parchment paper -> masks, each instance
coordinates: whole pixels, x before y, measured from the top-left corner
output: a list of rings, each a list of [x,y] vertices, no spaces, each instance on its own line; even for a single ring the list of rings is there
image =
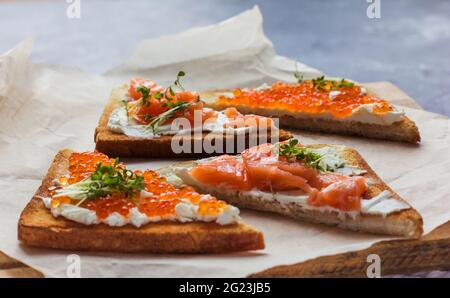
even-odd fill
[[[81,276],[86,277],[136,276],[149,277],[241,277],[277,265],[294,263],[315,257],[366,248],[385,237],[349,232],[333,228],[303,223],[279,216],[242,210],[243,220],[264,232],[267,248],[262,252],[218,255],[174,255],[118,254],[73,252],[31,248],[20,245],[17,239],[17,223],[20,213],[37,188],[56,152],[65,146],[79,151],[94,149],[93,133],[111,88],[116,84],[126,82],[131,76],[138,75],[166,84],[172,82],[178,70],[183,69],[189,74],[184,81],[187,88],[199,90],[240,86],[253,86],[277,80],[293,80],[294,61],[276,55],[272,45],[262,32],[262,18],[259,9],[255,8],[223,22],[212,26],[192,29],[176,35],[142,41],[133,55],[121,65],[102,76],[90,74],[74,68],[32,64],[28,57],[32,47],[32,41],[25,41],[9,52],[0,57],[0,165],[0,250],[41,271],[47,276],[66,276],[67,254],[76,253],[81,256]],[[304,133],[297,135],[304,143],[329,143],[344,144],[355,147],[386,182],[413,205],[423,215],[425,233],[450,219],[450,206],[448,199],[450,192],[450,150],[449,121],[447,117],[418,110],[405,108],[406,113],[419,125],[423,140],[420,146],[339,136]],[[129,160],[131,166],[139,168],[155,168],[175,162],[167,160]],[[321,72],[299,63],[298,68],[307,77],[317,76]]]

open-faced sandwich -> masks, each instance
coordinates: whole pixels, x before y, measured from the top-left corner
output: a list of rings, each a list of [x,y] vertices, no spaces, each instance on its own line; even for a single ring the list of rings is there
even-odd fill
[[[351,230],[416,238],[422,235],[422,219],[419,213],[382,181],[355,150],[344,146],[326,145],[301,146],[295,138],[279,144],[266,144],[248,149],[238,156],[225,155],[208,158],[193,162],[185,162],[159,170],[174,184],[189,184],[202,193],[208,193],[239,207],[278,213],[300,220],[337,226]]]
[[[231,154],[238,153],[252,145],[268,142],[289,139],[292,134],[278,129],[272,119],[254,115],[243,115],[234,108],[227,108],[220,111],[216,111],[204,106],[197,93],[185,90],[181,84],[180,79],[186,74],[180,71],[176,80],[173,85],[165,88],[152,81],[135,78],[131,79],[130,84],[125,84],[113,90],[95,133],[96,150],[111,156],[130,157],[164,157],[187,156],[205,156],[224,153]]]
[[[270,86],[265,84],[255,89],[240,89],[204,92],[200,94],[201,98],[207,106],[218,110],[230,107],[235,107],[242,113],[251,113],[271,117],[278,117],[280,121],[280,127],[287,127],[329,133],[363,136],[373,138],[414,143],[420,142],[420,135],[417,127],[413,121],[387,101],[378,97],[356,83],[345,80],[327,79],[323,76],[312,80],[303,80],[298,76],[298,83],[289,83],[277,82]]]
[[[150,170],[144,172],[127,170],[125,165],[98,152],[87,152],[79,153],[66,149],[57,154],[41,186],[20,216],[18,231],[18,238],[26,245],[62,249],[123,252],[184,253],[216,253],[264,249],[264,243],[262,233],[240,222],[239,209],[209,195],[199,194],[188,186],[176,188],[155,172]]]

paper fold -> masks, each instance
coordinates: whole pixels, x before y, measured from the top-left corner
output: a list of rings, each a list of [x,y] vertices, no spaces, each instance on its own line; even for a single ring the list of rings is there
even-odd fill
[[[163,84],[169,84],[173,81],[174,75],[181,69],[188,73],[187,87],[199,90],[223,88],[230,88],[238,86],[257,86],[264,82],[269,82],[279,80],[292,81],[294,78],[292,74],[295,69],[295,61],[276,55],[272,44],[264,34],[262,24],[263,20],[259,9],[256,5],[254,8],[215,25],[191,29],[180,33],[155,39],[142,41],[132,55],[121,65],[105,74],[110,77],[128,78],[132,76],[155,77]],[[302,73],[305,78],[315,77],[321,74],[318,70],[297,62],[298,71]],[[244,71],[246,76],[229,76],[237,71]],[[209,78],[206,83],[204,78]]]

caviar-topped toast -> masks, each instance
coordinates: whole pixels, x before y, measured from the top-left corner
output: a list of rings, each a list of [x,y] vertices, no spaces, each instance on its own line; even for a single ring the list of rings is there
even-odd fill
[[[18,232],[19,240],[26,245],[62,249],[122,252],[177,253],[218,253],[264,249],[264,243],[262,233],[242,223],[239,217],[239,209],[210,195],[199,194],[190,186],[175,187],[154,171],[130,171],[121,163],[99,152],[87,152],[79,153],[66,149],[57,154],[40,187],[20,216]]]
[[[181,163],[160,170],[172,183],[187,184],[192,186],[202,193],[209,193],[240,207],[277,213],[301,220],[338,226],[347,229],[365,232],[417,238],[422,235],[422,219],[419,213],[381,180],[355,150],[344,146],[328,145],[302,146],[295,138],[290,141],[274,145],[266,144],[250,148],[238,156],[227,155],[190,162]]]
[[[132,78],[129,83],[113,89],[110,97],[95,133],[96,150],[111,156],[128,157],[183,157],[190,156],[197,157],[215,155],[224,153],[233,154],[238,153],[253,144],[290,139],[292,135],[285,131],[279,130],[270,118],[254,115],[243,115],[234,108],[228,108],[218,111],[205,107],[198,94],[184,89],[180,81],[185,72],[180,72],[174,84],[168,87],[161,86],[152,81],[139,78]]]
[[[279,118],[280,126],[321,132],[361,136],[365,137],[415,143],[420,142],[420,136],[417,126],[403,112],[398,110],[386,100],[380,98],[356,83],[345,80],[327,79],[323,76],[312,80],[303,80],[299,79],[298,83],[290,83],[278,82],[271,85],[263,85],[254,89],[239,89],[203,92],[200,95],[206,106],[219,110],[233,106],[243,113],[253,113],[259,115]]]

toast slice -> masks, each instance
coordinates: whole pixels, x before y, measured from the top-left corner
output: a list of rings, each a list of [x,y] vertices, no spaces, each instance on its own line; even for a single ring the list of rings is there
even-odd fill
[[[419,238],[423,231],[423,224],[421,215],[379,178],[357,151],[349,147],[328,145],[313,145],[309,148],[320,148],[329,147],[339,151],[341,156],[349,168],[358,170],[355,174],[364,176],[368,184],[367,188],[363,196],[361,212],[357,214],[344,213],[332,208],[321,210],[317,208],[311,208],[291,200],[287,203],[276,199],[271,199],[260,195],[256,195],[252,192],[246,192],[214,187],[200,182],[191,175],[189,171],[197,165],[211,159],[189,162],[183,162],[157,171],[170,178],[171,183],[184,183],[192,186],[201,193],[209,193],[239,207],[276,213],[307,222],[326,224],[355,231],[398,236],[409,238]],[[373,211],[364,211],[364,209],[370,210],[371,200],[388,192],[390,203],[403,205],[404,209],[384,214],[370,213]],[[276,193],[268,194],[275,198]]]
[[[123,86],[113,90],[95,131],[94,139],[96,144],[96,150],[110,156],[127,157],[147,157],[151,158],[186,157],[193,157],[197,158],[221,154],[223,153],[232,154],[236,154],[249,147],[255,142],[259,143],[260,138],[259,131],[253,133],[247,132],[243,135],[217,134],[203,132],[202,134],[182,135],[182,142],[171,135],[163,135],[153,138],[136,137],[111,131],[107,126],[110,116],[114,109],[119,107],[124,98],[127,89]],[[292,134],[284,130],[278,130],[272,131],[269,129],[263,139],[262,143],[267,142],[273,142],[286,140],[292,138]],[[202,142],[208,142],[212,144],[218,143],[218,141],[222,141],[223,145],[213,152],[209,152],[202,147],[199,150],[197,144],[202,144]],[[180,153],[176,152],[172,149],[172,140],[177,144],[181,142],[190,144],[189,149]]]
[[[224,96],[233,98],[233,90],[213,90],[200,93],[200,98],[204,101],[206,106],[217,110],[221,110],[228,107],[234,107],[242,113],[249,113],[269,117],[275,117],[279,118],[279,124],[281,128],[288,128],[327,133],[349,135],[394,141],[413,143],[419,143],[421,138],[419,131],[415,123],[405,115],[401,119],[395,122],[386,124],[384,123],[375,123],[364,122],[359,119],[345,121],[332,117],[318,117],[314,114],[302,114],[278,108],[262,107],[259,105],[248,105],[219,100],[221,96]],[[377,97],[374,93],[367,91],[367,94]]]
[[[18,227],[18,238],[24,245],[59,249],[115,252],[176,253],[222,253],[263,249],[264,242],[262,233],[242,223],[237,223],[223,226],[215,223],[197,222],[178,223],[174,222],[164,222],[150,223],[139,228],[129,225],[118,227],[111,227],[103,223],[89,226],[60,217],[55,218],[45,206],[41,198],[49,195],[49,187],[53,184],[53,180],[67,172],[69,160],[72,150],[64,149],[57,154],[39,188],[20,216]]]

